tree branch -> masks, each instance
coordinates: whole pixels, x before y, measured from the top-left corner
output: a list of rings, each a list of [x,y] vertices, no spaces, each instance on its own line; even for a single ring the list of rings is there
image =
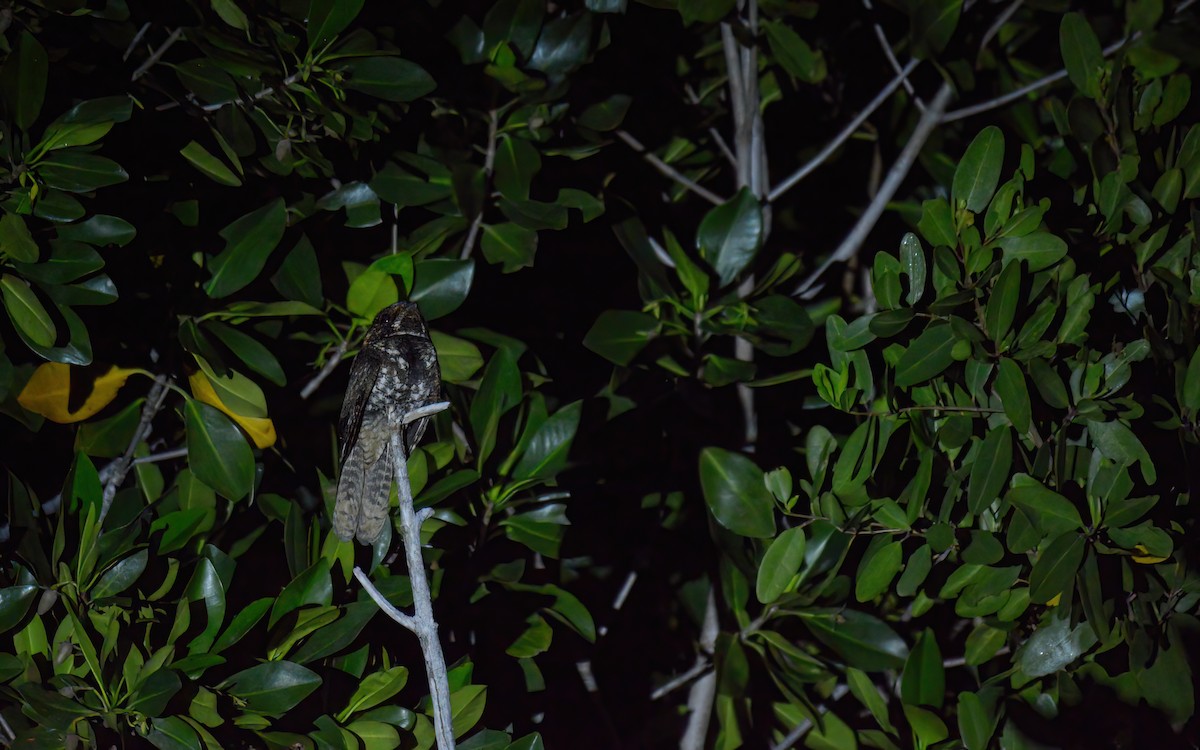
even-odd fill
[[[327,359],[325,363],[315,377],[304,386],[300,393],[302,399],[308,399],[323,382],[331,375],[345,355],[349,345],[349,336],[338,343]]]
[[[915,127],[906,144],[889,171],[878,192],[839,247],[793,291],[792,296],[802,296],[809,291],[827,269],[835,263],[848,260],[856,254],[908,173],[933,129],[938,125],[953,92],[949,84],[944,82]]]
[[[168,392],[166,375],[159,375],[155,379],[144,403],[139,422],[124,454],[112,464],[112,472],[103,489],[102,502],[98,523],[102,525],[110,509],[118,487],[123,483],[127,474],[133,463],[133,455],[138,445],[147,439],[152,428],[152,422],[155,416],[162,407]]]
[[[134,35],[122,56],[122,60],[125,61],[129,58],[135,48],[140,42],[151,27],[151,22],[145,22]]]
[[[886,101],[920,62],[914,59],[909,61],[893,79],[865,106],[861,112],[812,158],[769,192],[766,199],[772,203],[810,174],[830,157],[843,142],[853,135],[867,118]]]
[[[722,205],[725,201],[719,196],[700,185],[676,170],[647,149],[640,141],[623,129],[618,129],[615,134],[641,156],[658,171],[714,205]]]
[[[912,83],[908,79],[894,53],[882,27],[877,21],[873,21],[873,29],[882,51],[896,75],[901,76],[902,84],[920,111],[924,112],[926,107],[925,103],[916,93]],[[873,6],[871,0],[862,0],[864,7],[869,11],[873,11]]]
[[[716,692],[716,675],[714,671],[706,674],[694,683],[689,691],[688,706],[690,712],[686,729],[680,743],[680,750],[703,750]],[[715,592],[715,585],[710,587],[699,643],[702,652],[700,658],[711,659],[719,629],[717,615]]]
[[[150,54],[150,55],[132,74],[131,81],[136,81],[160,60],[163,55],[180,37],[185,30],[181,27],[177,27],[170,34],[161,46]]]
[[[431,597],[422,552],[420,529],[422,520],[429,514],[416,513],[408,474],[401,429],[405,425],[444,410],[450,405],[447,401],[421,407],[402,416],[393,410],[388,416],[392,425],[390,445],[399,501],[401,538],[406,558],[413,599],[414,615],[407,615],[388,603],[359,568],[354,568],[354,575],[370,596],[387,615],[417,636],[425,662],[432,706],[433,722],[439,750],[454,750],[455,746],[447,670],[433,614]]]
[[[772,746],[772,750],[788,750],[806,734],[814,725],[813,720],[805,719],[778,743]],[[831,692],[828,702],[837,702],[849,692],[849,685],[840,682]],[[822,703],[817,705],[815,712],[818,717],[828,711],[827,703]]]
[[[489,113],[489,126],[484,165],[485,181],[489,180],[493,172],[496,152],[496,142],[498,126],[498,112],[493,108]],[[465,260],[470,256],[482,224],[483,214],[483,206],[472,220],[469,230],[460,253],[460,259]]]

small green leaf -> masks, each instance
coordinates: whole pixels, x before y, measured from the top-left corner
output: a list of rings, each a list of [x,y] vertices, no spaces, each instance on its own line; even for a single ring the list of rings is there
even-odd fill
[[[876,548],[872,554],[865,556],[859,566],[855,580],[855,597],[858,602],[865,602],[871,600],[888,590],[892,581],[903,565],[902,548],[899,542],[893,541]]]
[[[322,290],[321,275],[314,248],[306,235],[302,235],[300,239],[286,257],[278,270],[271,278],[272,285],[287,299],[306,303],[318,309],[324,305],[324,296]]]
[[[248,710],[269,715],[280,715],[292,708],[321,685],[322,681],[320,676],[307,668],[288,661],[270,661],[241,671],[228,678],[224,684],[228,685],[229,693],[244,701]]]
[[[0,633],[4,633],[14,627],[22,620],[37,596],[39,589],[34,585],[17,585],[0,589]]]
[[[909,291],[905,301],[910,305],[915,305],[923,297],[926,280],[926,263],[923,249],[917,236],[910,231],[902,237],[900,249],[900,259],[901,267],[909,279]]]
[[[707,447],[700,452],[699,466],[701,486],[707,505],[719,523],[739,535],[760,538],[772,537],[775,533],[774,501],[765,485],[761,469],[745,456],[714,447]]]
[[[510,273],[519,269],[533,266],[538,243],[538,233],[512,222],[496,225],[484,225],[481,245],[484,256],[491,264],[502,264],[503,273]]]
[[[128,174],[118,163],[110,159],[77,149],[66,149],[55,151],[41,159],[36,165],[36,173],[50,187],[73,193],[84,193],[123,182],[128,179]]]
[[[189,462],[192,470],[200,480],[230,500],[239,500],[251,491],[254,480],[254,458],[246,439],[230,419],[212,406],[189,398],[184,407]]]
[[[1147,484],[1153,484],[1156,480],[1156,472],[1153,461],[1142,443],[1126,425],[1119,421],[1105,422],[1088,421],[1089,436],[1102,455],[1123,466],[1128,466],[1135,462],[1139,463],[1142,475]]]
[[[1200,411],[1200,349],[1196,349],[1186,369],[1182,389],[1182,404],[1194,413]]]
[[[27,227],[23,218],[16,214],[6,212],[0,220],[0,253],[12,260],[25,263],[34,263],[38,260],[39,252],[37,244]]]
[[[804,528],[795,527],[781,532],[772,542],[765,553],[759,566],[756,581],[756,597],[760,603],[769,604],[778,599],[786,590],[791,581],[798,572],[804,558],[805,542]]]
[[[125,220],[118,217],[101,214],[97,214],[82,222],[61,226],[56,230],[60,240],[80,242],[99,247],[111,245],[123,247],[136,237],[136,228]]]
[[[1076,532],[1067,532],[1057,537],[1045,546],[1034,565],[1030,575],[1030,600],[1035,603],[1043,604],[1066,591],[1070,585],[1083,560],[1086,549],[1086,539]]]
[[[570,447],[578,427],[582,409],[582,402],[575,401],[561,408],[542,423],[532,437],[513,473],[513,477],[519,480],[535,478],[547,479],[553,477],[565,466]]]
[[[827,67],[823,54],[819,51],[814,51],[802,37],[781,21],[765,21],[762,25],[765,31],[772,56],[793,78],[809,83],[818,83],[826,77]]]
[[[895,383],[897,387],[906,388],[926,381],[938,375],[954,362],[952,351],[956,340],[950,325],[936,323],[931,325],[911,343],[896,365]]]
[[[123,559],[106,571],[89,593],[93,600],[118,595],[133,585],[145,570],[149,554],[145,548]]]
[[[913,54],[919,59],[927,59],[941,52],[951,40],[962,12],[963,0],[915,0],[910,6],[910,35],[913,40]]]
[[[941,653],[932,630],[927,628],[918,638],[906,661],[901,681],[901,696],[904,703],[912,706],[925,705],[940,709],[943,705],[945,693],[945,676]]]
[[[1080,623],[1072,630],[1068,617],[1052,613],[1022,645],[1015,654],[1014,663],[1026,676],[1033,678],[1049,675],[1061,670],[1077,659],[1089,645],[1095,642],[1095,637],[1087,623]]]
[[[757,200],[748,188],[743,188],[734,198],[708,212],[701,222],[697,234],[697,245],[702,255],[715,272],[721,285],[728,285],[751,263],[759,248],[763,233],[762,211]]]
[[[1005,500],[1030,514],[1036,521],[1042,535],[1056,535],[1083,528],[1083,523],[1079,513],[1073,504],[1062,495],[1047,488],[1039,481],[1024,474],[1017,474],[1012,481],[1013,486],[1005,496]]]
[[[1019,260],[1025,260],[1028,264],[1030,272],[1040,271],[1056,263],[1067,254],[1067,244],[1060,238],[1047,232],[1038,231],[1022,236],[1004,236],[997,241],[1003,251],[1003,263],[1006,265]]]
[[[234,187],[242,186],[242,180],[226,165],[197,142],[192,140],[179,153],[201,172],[219,184]]]
[[[211,0],[211,5],[213,9],[225,23],[234,28],[244,31],[248,29],[249,23],[246,15],[240,8],[234,0]]]
[[[339,70],[344,75],[343,86],[390,102],[409,102],[433,92],[436,87],[435,81],[424,68],[413,62],[394,56],[352,58],[340,64]]]
[[[988,509],[999,496],[1000,492],[1008,482],[1012,464],[1012,440],[1010,428],[1004,424],[990,430],[982,442],[971,467],[968,491],[968,509],[974,515],[978,516]]]
[[[1103,55],[1098,39],[1084,16],[1077,12],[1065,13],[1061,20],[1059,34],[1061,54],[1070,80],[1083,95],[1096,100],[1100,93],[1100,78]]]
[[[918,225],[918,229],[927,242],[936,247],[940,246],[957,247],[958,239],[951,208],[948,202],[943,198],[924,200],[922,204],[922,213]]]
[[[1000,273],[991,291],[985,311],[985,323],[989,337],[999,346],[1012,326],[1020,294],[1021,280],[1021,263],[1008,263]]]
[[[1000,129],[994,126],[987,126],[979,133],[967,148],[954,173],[952,185],[952,196],[954,207],[964,203],[968,210],[978,213],[986,209],[998,184],[1004,155],[1004,138]]]
[[[330,44],[336,36],[349,26],[359,14],[366,0],[310,0],[307,16],[307,36],[309,50],[319,50]]]
[[[456,384],[468,381],[483,365],[483,359],[478,347],[470,341],[437,331],[430,331],[430,335],[436,350],[443,380]]]
[[[380,672],[372,673],[362,680],[348,701],[346,706],[337,716],[338,721],[344,722],[354,713],[367,710],[383,703],[397,694],[407,683],[409,672],[405,666],[395,666]]]
[[[579,115],[578,123],[582,126],[594,130],[604,132],[614,130],[620,126],[624,119],[632,100],[629,95],[621,94],[616,94],[603,101],[589,106]]]
[[[57,336],[55,324],[38,298],[25,280],[11,274],[0,275],[0,294],[5,308],[13,324],[21,335],[34,345],[42,347],[49,347],[53,345]]]
[[[641,312],[621,310],[607,310],[602,312],[583,339],[583,346],[618,365],[627,366],[658,331],[659,321],[652,316]]]
[[[864,672],[853,667],[847,667],[846,671],[847,683],[851,692],[860,703],[866,707],[879,726],[890,733],[894,733],[894,728],[890,721],[887,705],[879,689]]]

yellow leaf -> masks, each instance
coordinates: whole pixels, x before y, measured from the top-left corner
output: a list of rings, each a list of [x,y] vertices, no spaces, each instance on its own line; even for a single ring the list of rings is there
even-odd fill
[[[25,385],[18,397],[21,406],[56,423],[69,424],[85,420],[97,413],[114,400],[118,392],[130,375],[139,371],[114,366],[94,381],[91,391],[82,405],[73,413],[69,408],[71,367],[61,363],[48,362],[39,366]]]
[[[1134,549],[1142,554],[1138,555],[1136,554],[1131,557],[1133,561],[1140,564],[1155,564],[1165,561],[1167,557],[1155,556],[1148,554],[1148,550],[1143,544],[1137,544]]]
[[[203,372],[196,372],[189,376],[189,384],[194,398],[218,409],[226,414],[242,427],[259,449],[264,449],[273,445],[276,441],[277,437],[273,422],[269,418],[249,417],[241,415],[233,411],[221,401],[208,378]]]
[[[1050,607],[1057,606],[1060,604],[1062,594],[1060,593],[1054,596],[1054,597],[1047,601],[1046,606]]]

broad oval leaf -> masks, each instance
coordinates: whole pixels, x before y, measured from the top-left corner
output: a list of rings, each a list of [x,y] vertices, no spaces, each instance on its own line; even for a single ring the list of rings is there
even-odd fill
[[[1103,63],[1103,53],[1095,33],[1083,15],[1077,12],[1065,13],[1061,20],[1059,34],[1061,55],[1069,77],[1078,90],[1087,97],[1094,99],[1100,95],[1101,67]]]
[[[34,346],[50,347],[55,343],[57,332],[55,325],[42,303],[25,280],[11,274],[0,275],[0,296],[11,321],[24,338]]]
[[[722,286],[729,284],[747,267],[757,253],[762,239],[763,225],[761,208],[758,201],[748,188],[742,188],[734,198],[708,212],[700,224],[697,235],[697,245],[704,258],[716,273]]]
[[[134,584],[144,571],[147,564],[148,552],[145,548],[123,559],[108,570],[104,574],[90,592],[90,598],[97,599],[117,595],[124,591]]]
[[[462,260],[432,258],[418,261],[414,265],[414,280],[410,300],[417,303],[424,317],[427,321],[442,317],[458,309],[466,298],[471,288],[474,275],[474,261],[470,259]]]
[[[1067,532],[1054,539],[1045,546],[1034,565],[1030,575],[1030,600],[1035,603],[1044,604],[1068,589],[1083,560],[1087,542],[1083,536],[1075,532]]]
[[[347,88],[374,96],[387,101],[406,102],[420,98],[432,92],[436,87],[435,81],[425,69],[416,63],[396,57],[380,57],[353,58],[341,64],[340,69],[346,77],[343,83]]]
[[[902,638],[883,621],[869,614],[850,609],[828,610],[814,610],[801,611],[801,619],[815,637],[837,652],[849,665],[867,672],[900,668],[906,661],[909,651]]]
[[[1031,404],[1025,377],[1018,364],[1012,359],[1006,357],[1000,359],[995,384],[995,390],[1001,401],[1004,410],[1019,435],[1023,435],[1029,432],[1031,421]]]
[[[708,447],[701,451],[699,462],[700,480],[705,499],[716,520],[731,531],[742,536],[765,538],[775,536],[774,500],[765,485],[763,471],[746,456],[714,447]]]
[[[583,339],[583,346],[618,365],[627,366],[646,345],[658,330],[660,322],[653,316],[642,312],[621,310],[607,310],[602,312]]]
[[[579,424],[583,402],[575,401],[560,409],[542,423],[533,437],[513,472],[514,479],[549,478],[557,474],[566,463],[568,453]]]
[[[870,601],[886,591],[903,565],[902,549],[899,541],[893,541],[880,546],[869,556],[865,556],[859,566],[855,581],[855,599],[860,602]]]
[[[937,323],[932,324],[913,341],[897,363],[895,382],[897,387],[906,388],[926,381],[938,375],[954,362],[952,351],[956,340],[950,325]]]
[[[226,240],[226,247],[209,264],[212,277],[205,285],[205,291],[211,298],[221,298],[239,290],[253,281],[262,270],[270,254],[281,240],[286,227],[287,213],[283,199],[279,198],[266,205],[239,218],[224,228],[219,235]]]
[[[788,585],[798,572],[803,561],[806,540],[803,527],[793,527],[782,532],[772,542],[763,556],[756,579],[756,597],[760,603],[767,604],[774,602],[786,591]]]
[[[1003,251],[1003,263],[1007,264],[1023,259],[1028,263],[1030,272],[1040,271],[1056,263],[1067,254],[1067,246],[1064,240],[1043,230],[1020,236],[1004,236],[997,241]]]
[[[1010,428],[1005,425],[1000,425],[989,432],[981,444],[971,468],[968,491],[968,509],[972,514],[977,516],[985,511],[996,500],[1008,481],[1012,465],[1012,440]]]
[[[254,459],[250,447],[237,427],[218,409],[194,399],[189,399],[184,406],[189,465],[192,471],[202,482],[230,500],[239,500],[251,491],[254,480]]]
[[[292,708],[321,685],[322,681],[318,674],[298,664],[288,661],[271,661],[240,671],[226,680],[229,693],[245,701],[247,710],[269,715],[279,715]]]
[[[954,206],[964,203],[968,210],[978,213],[986,209],[998,184],[1004,155],[1004,138],[1000,129],[994,126],[987,126],[979,133],[968,147],[955,171],[952,184],[952,195]]]
[[[905,664],[901,682],[901,696],[904,703],[912,706],[925,705],[941,709],[945,695],[945,673],[942,661],[942,656],[933,631],[927,627],[918,638]]]

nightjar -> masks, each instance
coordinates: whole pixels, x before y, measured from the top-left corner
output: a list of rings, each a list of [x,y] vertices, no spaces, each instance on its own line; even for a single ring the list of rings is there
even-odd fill
[[[390,435],[400,425],[392,423],[393,413],[396,421],[412,410],[439,401],[441,394],[441,376],[435,349],[417,305],[410,302],[399,302],[384,309],[375,318],[353,363],[340,418],[341,466],[333,518],[333,530],[344,541],[352,538],[369,545],[378,538],[388,518],[390,492],[394,473],[393,460],[406,460],[426,429],[428,418],[419,419],[403,428],[402,442],[405,456],[393,457]]]

